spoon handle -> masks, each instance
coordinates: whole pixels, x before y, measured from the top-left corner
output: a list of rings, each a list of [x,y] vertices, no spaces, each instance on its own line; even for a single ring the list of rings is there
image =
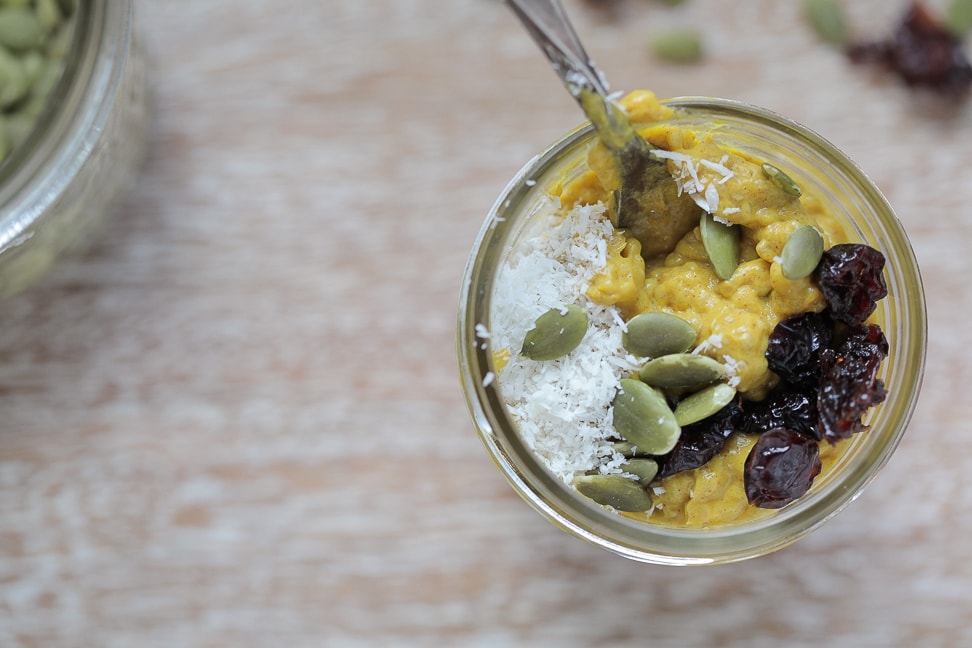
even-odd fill
[[[621,105],[608,94],[606,82],[585,51],[559,0],[505,0],[550,61],[554,69],[591,122],[601,143],[613,154],[620,174],[620,188],[614,195],[615,208],[612,220],[619,226],[628,227],[646,213],[642,202],[648,203],[652,197],[651,193],[663,180],[671,181],[665,162],[652,157],[652,146],[635,130]]]
[[[618,156],[646,157],[648,153],[647,144],[632,128],[622,108],[608,93],[608,85],[600,71],[593,64],[571,24],[559,0],[505,0],[550,61],[554,69],[594,126],[602,142]]]
[[[608,97],[607,84],[589,57],[568,18],[559,0],[506,0],[512,10],[553,65],[555,70],[571,93],[578,101],[582,88],[592,91],[607,101]]]

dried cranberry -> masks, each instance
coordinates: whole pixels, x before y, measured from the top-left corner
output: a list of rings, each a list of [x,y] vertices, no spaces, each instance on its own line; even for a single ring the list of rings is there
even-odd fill
[[[806,312],[783,320],[774,329],[769,337],[767,350],[765,354],[770,369],[790,384],[804,388],[815,388],[819,381],[819,353],[824,348],[830,346],[833,335],[833,322],[827,313]]]
[[[729,436],[734,432],[736,418],[740,412],[740,406],[734,401],[724,407],[717,413],[701,421],[683,427],[678,441],[673,449],[666,455],[657,459],[659,466],[658,479],[686,470],[697,468],[705,464],[720,452]]]
[[[885,263],[884,255],[872,247],[862,244],[838,244],[825,251],[815,272],[817,282],[834,318],[852,326],[860,325],[875,309],[877,300],[881,299],[887,295],[887,289],[882,273]]]
[[[833,444],[865,429],[862,418],[869,408],[884,401],[886,393],[883,381],[876,376],[881,361],[887,356],[889,348],[886,338],[878,325],[872,324],[857,328],[835,349],[826,349],[821,354],[821,382],[818,395],[818,408],[823,438]]]
[[[880,41],[855,44],[848,49],[849,59],[856,63],[873,61],[883,63],[893,70],[909,85],[927,87],[949,95],[958,95],[966,93],[972,85],[972,68],[964,52],[961,40],[954,34],[921,3],[915,1],[907,10],[890,38]]]
[[[764,401],[746,403],[738,419],[737,430],[754,433],[763,433],[776,428],[783,427],[794,430],[806,437],[817,441],[821,440],[816,388],[808,392],[792,390],[787,384],[772,392]]]
[[[804,495],[810,488],[814,479],[822,470],[818,444],[795,431],[785,428],[777,428],[760,436],[751,450],[745,463],[744,482],[747,498],[751,504],[764,508],[779,508]]]

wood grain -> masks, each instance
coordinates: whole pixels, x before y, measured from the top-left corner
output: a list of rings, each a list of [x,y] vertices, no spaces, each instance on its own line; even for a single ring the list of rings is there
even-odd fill
[[[460,274],[486,210],[518,167],[581,117],[544,61],[506,9],[494,0],[295,0],[286,4],[217,0],[144,1],[139,6],[139,30],[149,54],[154,119],[145,171],[108,229],[84,255],[61,263],[44,282],[0,307],[0,645],[57,647],[286,646],[959,646],[972,641],[972,544],[972,428],[972,361],[968,349],[972,224],[972,107],[949,107],[848,61],[813,38],[796,2],[691,0],[678,10],[635,0],[617,1],[615,16],[578,1],[567,3],[589,50],[618,90],[649,86],[663,96],[709,94],[750,101],[780,111],[823,133],[857,160],[885,191],[911,235],[926,281],[930,328],[928,371],[918,411],[900,450],[860,500],[813,536],[772,556],[728,567],[679,569],[632,564],[570,537],[543,520],[513,494],[478,443],[459,390],[453,341]],[[652,29],[694,22],[703,29],[708,59],[697,66],[667,66],[651,60],[643,45]],[[900,2],[846,1],[855,28],[873,32],[890,23]]]

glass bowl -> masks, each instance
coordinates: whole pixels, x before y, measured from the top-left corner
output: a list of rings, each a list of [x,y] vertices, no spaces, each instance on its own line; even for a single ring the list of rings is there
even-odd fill
[[[591,502],[546,469],[520,437],[494,377],[493,350],[482,332],[490,330],[492,297],[498,270],[526,239],[547,189],[586,170],[586,153],[596,137],[589,124],[576,128],[525,165],[506,187],[487,216],[469,257],[460,294],[457,344],[461,383],[474,423],[487,452],[518,494],[557,526],[616,554],[647,563],[679,565],[727,563],[767,554],[797,541],[835,516],[860,494],[897,448],[916,404],[924,367],[926,343],[925,301],[918,266],[906,234],[882,193],[852,161],[821,136],[773,112],[734,101],[710,98],[680,98],[664,102],[676,111],[674,122],[687,125],[720,125],[717,135],[735,148],[788,170],[805,192],[815,194],[844,226],[850,241],[867,243],[881,250],[887,258],[885,273],[889,296],[880,301],[870,320],[882,326],[891,347],[879,373],[887,388],[888,399],[868,412],[869,430],[853,436],[832,469],[819,476],[808,494],[762,519],[703,529],[684,529],[631,520]]]
[[[80,248],[106,220],[116,199],[133,181],[144,153],[147,122],[144,63],[133,33],[133,0],[82,0],[76,3],[73,29],[62,72],[26,138],[0,163],[0,298],[18,293],[36,281],[67,251]]]

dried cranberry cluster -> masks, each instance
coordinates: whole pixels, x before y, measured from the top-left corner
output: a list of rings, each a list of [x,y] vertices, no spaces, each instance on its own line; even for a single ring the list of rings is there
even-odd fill
[[[855,43],[848,48],[847,55],[853,63],[875,62],[884,65],[895,73],[910,86],[928,88],[946,95],[966,95],[972,85],[972,67],[965,53],[961,38],[953,33],[921,2],[913,2],[906,11],[891,35],[883,40]]]
[[[826,250],[814,274],[828,306],[824,311],[799,314],[780,322],[771,335],[766,353],[769,368],[780,377],[779,385],[762,402],[735,401],[709,419],[684,427],[679,442],[669,454],[660,458],[659,478],[704,465],[718,453],[734,430],[761,434],[747,458],[744,479],[749,502],[763,508],[778,508],[805,494],[821,469],[818,442],[825,441],[833,444],[867,428],[861,420],[869,408],[885,400],[885,388],[877,373],[880,363],[888,355],[888,343],[878,325],[864,323],[887,292],[882,273],[886,261],[880,252],[863,244],[841,244]]]

